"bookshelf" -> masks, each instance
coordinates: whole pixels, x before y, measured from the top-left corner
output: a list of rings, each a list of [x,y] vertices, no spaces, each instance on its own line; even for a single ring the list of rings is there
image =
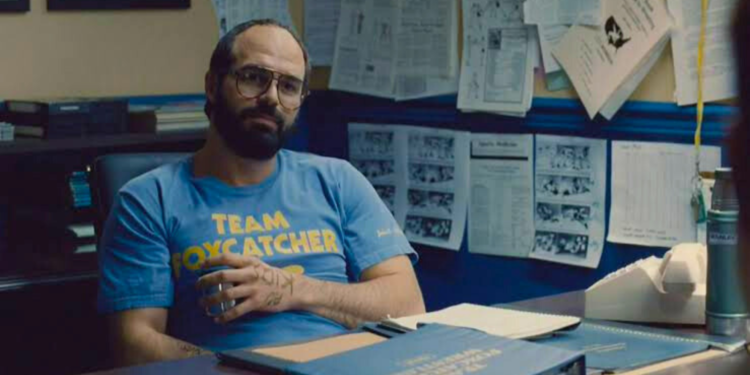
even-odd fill
[[[66,151],[85,150],[89,150],[99,148],[158,145],[168,143],[173,143],[197,141],[201,141],[205,139],[205,130],[200,131],[186,131],[156,134],[124,134],[77,138],[51,139],[18,138],[12,141],[0,142],[0,156],[5,155]]]

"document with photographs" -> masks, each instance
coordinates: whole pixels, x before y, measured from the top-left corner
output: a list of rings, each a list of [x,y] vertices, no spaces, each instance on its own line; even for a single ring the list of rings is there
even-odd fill
[[[730,24],[733,17],[733,11],[740,0],[710,0],[708,4],[708,8],[704,57],[704,69],[703,96],[705,101],[715,101],[736,97],[737,93],[735,67],[733,55],[730,31]],[[675,27],[672,34],[672,47],[676,85],[676,97],[678,105],[690,105],[697,103],[697,62],[698,44],[700,33],[701,11],[701,0],[688,1],[684,0],[668,0],[668,8],[675,20]]]
[[[644,0],[607,0],[602,2],[604,8],[604,23],[598,27],[575,25],[568,31],[553,51],[553,55],[564,69],[573,84],[587,111],[589,117],[593,119],[613,94],[635,71],[639,65],[659,44],[664,38],[668,38],[672,23],[664,1],[650,1],[648,6],[644,5]]]
[[[333,60],[334,50],[341,5],[341,0],[315,0],[314,6],[304,6],[304,13],[305,43],[309,51],[310,59],[313,66],[330,66]]]
[[[470,170],[470,191],[468,245],[469,252],[493,255],[527,258],[533,246],[534,240],[533,160],[534,156],[533,135],[507,134],[472,134]]]
[[[601,24],[602,18],[602,0],[526,0],[524,4],[524,13],[525,23],[543,25],[577,24],[597,26]]]
[[[535,185],[536,195],[534,211],[536,232],[531,258],[589,268],[597,268],[603,251],[605,228],[604,224],[605,212],[607,141],[601,140],[573,137],[538,135],[536,139],[536,154]]]
[[[405,132],[407,139],[405,146],[408,150],[408,176],[407,208],[405,214],[403,229],[410,241],[417,243],[453,250],[459,250],[465,230],[468,200],[470,133],[458,131],[421,127],[404,127],[399,130]]]
[[[349,123],[348,130],[349,162],[357,169],[371,182],[381,199],[397,219],[397,207],[405,208],[406,186],[406,163],[405,147],[398,147],[397,143],[406,141],[398,132],[401,127],[393,125],[377,124]]]
[[[459,86],[458,108],[462,110],[496,112],[525,113],[530,109],[534,87],[534,77],[533,68],[535,61],[537,44],[533,41],[537,34],[530,27],[523,24],[522,0],[464,0],[463,5],[463,51],[462,68]]]
[[[692,179],[695,175],[695,150],[693,145],[642,142],[614,141],[612,145],[612,170],[611,203],[608,241],[620,243],[668,248],[680,243],[697,241],[699,231],[691,204],[693,189]],[[719,147],[703,146],[701,152],[701,171],[712,171],[721,165],[721,151]]]
[[[396,39],[398,23],[399,6],[397,0],[342,0],[341,5],[332,70],[329,85],[330,89],[345,91],[385,98],[392,98],[394,94],[394,86],[397,73],[395,68],[396,50]]]

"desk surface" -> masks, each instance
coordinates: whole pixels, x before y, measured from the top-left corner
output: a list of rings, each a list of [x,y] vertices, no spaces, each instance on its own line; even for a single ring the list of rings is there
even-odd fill
[[[250,375],[255,373],[221,365],[214,356],[208,355],[184,360],[162,362],[141,366],[118,369],[96,373],[90,375],[131,375],[182,374],[233,374]],[[745,375],[750,373],[750,356],[745,349],[731,355],[702,362],[679,366],[652,373],[654,375],[697,375],[702,374]],[[579,316],[583,316],[585,294],[579,291],[559,295],[528,300],[514,303],[515,305],[544,312]]]

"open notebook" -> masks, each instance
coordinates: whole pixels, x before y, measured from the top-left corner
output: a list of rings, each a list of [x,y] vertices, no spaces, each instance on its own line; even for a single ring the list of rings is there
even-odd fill
[[[488,334],[510,338],[519,339],[534,338],[548,335],[556,331],[576,326],[580,323],[581,319],[577,317],[528,312],[496,307],[491,307],[465,303],[429,313],[394,319],[390,318],[383,321],[382,324],[391,327],[404,330],[416,330],[419,324],[433,323],[470,328],[482,331]]]

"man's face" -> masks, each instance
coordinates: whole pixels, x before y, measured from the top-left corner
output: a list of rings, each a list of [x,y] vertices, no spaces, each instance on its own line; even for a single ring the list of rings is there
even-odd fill
[[[273,157],[282,146],[292,129],[298,113],[298,109],[291,110],[283,107],[279,102],[276,81],[272,82],[268,90],[258,98],[247,99],[238,94],[235,76],[229,73],[219,83],[213,94],[209,93],[209,99],[213,104],[213,123],[217,132],[231,151],[242,158],[257,160],[267,160]],[[233,69],[238,70],[250,66],[260,66],[287,75],[303,79],[305,74],[305,63],[302,51],[292,36],[284,29],[274,26],[255,26],[237,37],[234,48],[235,61]]]

